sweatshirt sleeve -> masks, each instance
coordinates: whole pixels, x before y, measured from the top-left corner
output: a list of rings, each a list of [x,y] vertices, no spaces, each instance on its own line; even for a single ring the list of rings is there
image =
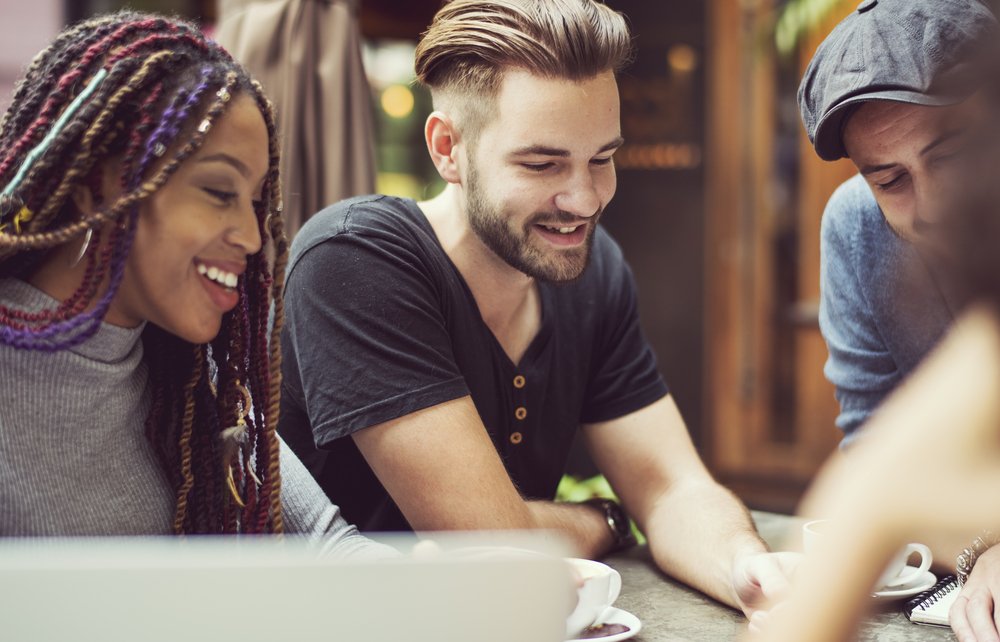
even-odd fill
[[[355,526],[344,519],[338,506],[333,504],[288,446],[282,440],[280,455],[282,483],[281,495],[284,519],[288,532],[304,535],[311,541],[320,543],[324,554],[350,560],[374,560],[398,557],[400,553],[391,547],[375,542],[362,535]]]
[[[877,207],[866,183],[858,176],[836,191],[828,203],[821,226],[821,280],[820,327],[830,355],[823,370],[827,378],[834,386],[841,411],[836,424],[845,433],[844,445],[850,443],[857,435],[859,429],[893,388],[898,379],[898,369],[891,352],[879,331],[869,299],[871,291],[864,280],[870,277],[859,264],[857,253],[863,251],[859,220],[863,218],[862,208]]]

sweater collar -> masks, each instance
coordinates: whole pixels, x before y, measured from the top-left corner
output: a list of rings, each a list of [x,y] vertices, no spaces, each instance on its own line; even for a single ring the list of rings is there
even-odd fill
[[[124,328],[102,322],[97,332],[81,344],[68,350],[72,353],[77,354],[88,359],[104,363],[114,363],[122,361],[131,354],[136,345],[140,341],[145,322],[134,328]],[[11,278],[0,279],[0,302],[27,312],[36,312],[52,308],[58,305],[58,301],[25,281]]]

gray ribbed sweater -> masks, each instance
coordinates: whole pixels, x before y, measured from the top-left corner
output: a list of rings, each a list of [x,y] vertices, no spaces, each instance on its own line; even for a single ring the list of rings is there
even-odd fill
[[[143,328],[129,329],[103,324],[95,336],[77,348],[56,353],[26,351],[0,345],[0,536],[169,535],[175,506],[174,493],[143,431],[149,405],[148,381],[140,337]],[[325,541],[324,546],[330,553],[354,557],[385,557],[394,552],[361,536],[353,525],[346,522],[291,451],[281,445],[282,497],[286,529]],[[0,303],[31,311],[52,307],[56,301],[22,281],[0,278]]]

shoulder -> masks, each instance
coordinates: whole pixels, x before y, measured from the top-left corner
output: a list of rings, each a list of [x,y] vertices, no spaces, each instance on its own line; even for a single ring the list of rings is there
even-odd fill
[[[598,226],[595,235],[591,257],[591,262],[585,274],[585,278],[592,278],[601,281],[615,281],[623,274],[628,272],[628,266],[621,248],[608,231],[602,226]]]
[[[860,174],[853,177],[841,185],[830,198],[823,214],[822,227],[822,237],[828,241],[838,239],[854,243],[878,235],[890,232],[870,187]]]
[[[603,226],[598,226],[595,232],[589,263],[582,276],[570,285],[557,288],[560,297],[574,301],[571,305],[614,307],[633,298],[635,294],[634,278],[621,248],[617,242]]]
[[[322,210],[309,219],[296,236],[292,245],[292,255],[301,254],[314,246],[339,235],[365,233],[376,234],[381,233],[390,234],[420,226],[416,215],[419,211],[415,203],[411,200],[381,195],[367,195],[344,200]]]
[[[426,236],[427,224],[415,201],[382,195],[368,195],[341,201],[322,210],[308,220],[296,235],[291,247],[288,266],[289,273],[300,260],[314,249],[334,239],[343,238],[363,238],[373,241],[392,245],[405,244],[420,244],[420,238]]]

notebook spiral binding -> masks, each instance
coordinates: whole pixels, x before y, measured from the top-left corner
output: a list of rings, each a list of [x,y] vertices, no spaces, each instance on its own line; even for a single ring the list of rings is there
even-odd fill
[[[905,614],[908,618],[913,611],[919,608],[928,608],[944,598],[954,590],[958,590],[957,579],[955,575],[946,575],[939,580],[932,588],[914,597],[905,603],[903,610]]]

